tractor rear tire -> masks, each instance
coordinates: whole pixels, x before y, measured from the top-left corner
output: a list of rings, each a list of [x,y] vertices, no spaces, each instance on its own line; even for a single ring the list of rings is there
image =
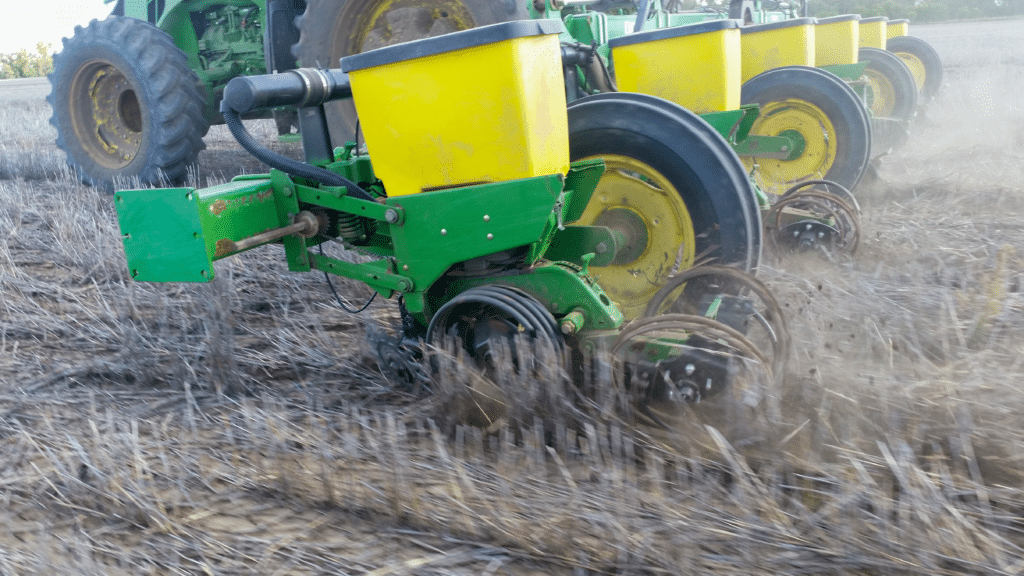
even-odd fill
[[[301,37],[293,49],[302,67],[337,68],[341,57],[385,46],[434,36],[479,26],[515,20],[529,19],[525,1],[517,0],[308,0],[305,13],[296,19]],[[325,105],[332,141],[336,147],[347,140],[354,140],[357,120],[352,100],[329,102]]]
[[[886,46],[888,51],[896,54],[907,66],[913,75],[920,93],[919,103],[924,104],[931,101],[936,95],[942,84],[943,69],[941,60],[938,54],[931,45],[919,38],[908,36],[899,36],[888,39]]]
[[[743,104],[760,104],[761,112],[750,133],[766,136],[780,136],[792,131],[800,134],[806,144],[798,157],[788,160],[760,159],[760,183],[765,190],[778,195],[793,185],[810,179],[822,179],[836,182],[850,190],[856,186],[867,168],[871,155],[872,134],[870,120],[862,101],[847,84],[831,73],[815,68],[803,66],[787,66],[766,71],[747,81],[742,87],[741,99]]]
[[[869,107],[873,116],[883,118],[893,118],[906,121],[911,120],[916,111],[918,100],[917,87],[911,71],[901,59],[891,52],[874,48],[859,48],[859,61],[868,63],[864,73],[872,88],[877,91]]]
[[[760,215],[752,185],[738,157],[720,134],[698,116],[670,102],[649,95],[625,93],[606,93],[577,100],[568,106],[570,159],[605,158],[606,170],[579,224],[606,226],[624,235],[627,241],[618,248],[616,259],[609,266],[591,268],[602,287],[619,306],[627,319],[640,316],[650,300],[674,272],[687,269],[699,261],[730,265],[752,273],[758,265],[761,252]]]
[[[756,6],[754,0],[731,0],[729,4],[729,19],[741,20],[743,26],[754,24],[753,12]]]
[[[126,185],[161,185],[182,183],[204,145],[202,139],[210,126],[203,114],[205,101],[197,75],[189,68],[185,54],[176,46],[169,35],[146,22],[121,16],[111,16],[101,21],[93,19],[87,27],[76,26],[74,37],[63,39],[63,50],[54,56],[54,68],[49,77],[52,87],[47,99],[53,110],[50,122],[57,130],[57,146],[67,154],[68,164],[83,183],[112,191],[116,183]]]

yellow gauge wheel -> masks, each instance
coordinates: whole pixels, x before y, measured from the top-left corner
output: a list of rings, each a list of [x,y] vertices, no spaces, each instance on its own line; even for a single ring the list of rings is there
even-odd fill
[[[835,128],[826,113],[812,103],[797,99],[786,99],[761,105],[761,112],[749,133],[764,136],[793,136],[798,142],[795,151],[796,157],[789,159],[757,159],[758,168],[756,174],[759,185],[767,192],[779,195],[794,184],[807,179],[819,179],[829,172],[837,157],[837,137]],[[747,157],[742,159],[748,170],[753,168],[756,159]]]
[[[875,117],[887,118],[893,116],[897,97],[896,90],[891,79],[878,71],[869,67],[864,70],[864,78],[867,84],[867,100],[868,108]]]
[[[913,77],[919,93],[923,93],[927,74],[924,62],[916,55],[906,52],[896,52],[896,54],[904,63],[909,69]]]
[[[83,149],[96,164],[111,170],[121,169],[130,164],[141,148],[143,125],[141,109],[134,89],[123,73],[110,63],[97,60],[82,66],[73,77],[67,104],[74,132]]]
[[[678,190],[659,172],[644,162],[622,155],[599,155],[585,159],[602,158],[606,168],[579,223],[609,227],[620,239],[615,260],[606,267],[591,267],[590,271],[612,300],[617,303],[627,320],[641,316],[648,302],[666,282],[672,272],[691,268],[695,257],[695,232],[690,213]]]

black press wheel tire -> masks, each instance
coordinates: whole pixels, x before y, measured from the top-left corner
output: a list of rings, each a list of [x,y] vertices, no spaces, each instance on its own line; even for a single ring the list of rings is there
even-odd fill
[[[761,221],[754,191],[742,163],[721,135],[696,115],[668,101],[648,95],[624,93],[606,93],[575,100],[568,108],[570,159],[605,158],[606,170],[580,223],[605,226],[624,234],[628,241],[618,248],[616,259],[608,267],[591,268],[605,292],[618,303],[627,319],[639,316],[653,296],[674,272],[692,266],[697,261],[710,261],[754,272],[761,256]]]
[[[113,191],[116,181],[128,184],[137,179],[144,185],[178,184],[185,180],[189,167],[196,164],[198,153],[205,147],[202,139],[210,126],[203,114],[205,100],[197,76],[188,66],[185,54],[177,48],[169,35],[146,22],[121,16],[111,16],[101,21],[95,19],[85,28],[77,26],[73,37],[63,39],[63,50],[54,56],[54,70],[49,76],[52,88],[47,100],[54,111],[50,121],[58,131],[56,143],[67,155],[67,163],[84,183]]]
[[[787,66],[766,71],[750,79],[742,86],[741,99],[743,104],[758,104],[762,110],[750,133],[765,136],[780,136],[791,130],[798,132],[808,144],[800,155],[790,160],[759,159],[761,185],[770,192],[780,194],[793,185],[807,180],[822,179],[836,182],[852,191],[866,171],[871,155],[872,132],[869,115],[858,95],[844,82],[833,74],[817,68],[802,66]]]
[[[942,84],[943,69],[941,59],[932,46],[925,41],[911,36],[899,36],[888,39],[886,46],[888,51],[896,54],[910,69],[915,78],[920,94],[921,103],[930,102],[937,94]]]
[[[302,67],[337,68],[341,57],[399,43],[435,36],[479,26],[530,18],[525,1],[511,0],[308,0],[305,13],[296,19],[301,36],[293,51]],[[355,138],[356,116],[351,99],[342,101],[325,104],[332,140],[336,145]]]
[[[889,51],[866,47],[859,49],[859,62],[867,62],[865,73],[872,87],[881,92],[874,94],[873,101],[869,103],[869,108],[874,116],[884,118],[893,118],[906,121],[911,120],[917,108],[918,98],[917,87],[911,71],[899,57]]]

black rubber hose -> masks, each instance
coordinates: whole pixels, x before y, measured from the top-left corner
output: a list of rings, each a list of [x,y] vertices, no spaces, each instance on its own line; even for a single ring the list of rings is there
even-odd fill
[[[258,143],[248,132],[245,128],[238,113],[232,109],[225,98],[221,105],[221,112],[229,129],[236,140],[242,147],[257,159],[271,167],[282,171],[290,175],[309,179],[328,186],[342,186],[346,188],[349,195],[355,198],[368,201],[376,201],[373,197],[355,183],[348,179],[327,169],[303,163],[276,153]]]

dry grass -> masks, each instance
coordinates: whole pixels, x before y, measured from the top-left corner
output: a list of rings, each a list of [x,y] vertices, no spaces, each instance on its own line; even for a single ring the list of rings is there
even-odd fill
[[[393,303],[377,301],[363,317],[348,316],[332,303],[321,276],[288,274],[276,250],[267,249],[218,263],[216,283],[192,286],[138,284],[127,280],[110,197],[73,183],[60,165],[46,111],[35,102],[0,110],[0,564],[0,574],[239,574],[262,573],[403,574],[1018,574],[1024,569],[1020,518],[1024,512],[1024,396],[1018,388],[1024,374],[1022,275],[1024,271],[1024,138],[1016,140],[1024,114],[1012,98],[1024,91],[1024,68],[1003,57],[951,65],[948,84],[906,149],[884,161],[878,185],[862,191],[864,241],[856,258],[833,263],[814,258],[769,260],[762,274],[789,311],[796,355],[778,398],[779,415],[748,407],[740,395],[679,415],[677,431],[663,435],[622,422],[612,387],[594,404],[581,404],[564,388],[523,385],[508,419],[487,430],[459,425],[446,403],[472,375],[454,370],[445,394],[420,402],[387,387],[363,338],[368,323],[386,325],[394,320]],[[203,159],[202,180],[215,182],[237,170],[258,171],[216,126]],[[370,294],[358,283],[338,282],[355,302]]]

